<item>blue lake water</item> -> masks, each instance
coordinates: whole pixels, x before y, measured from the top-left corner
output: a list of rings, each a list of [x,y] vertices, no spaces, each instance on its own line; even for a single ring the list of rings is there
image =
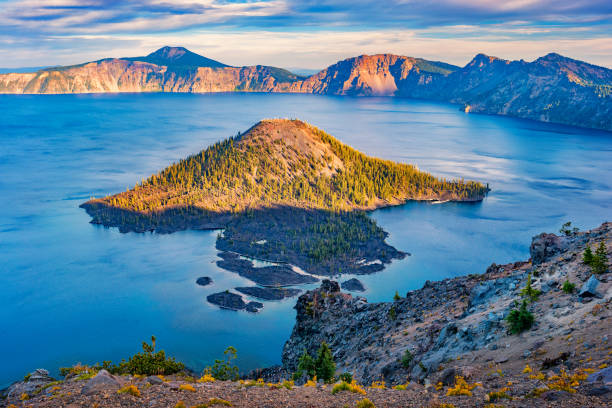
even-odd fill
[[[531,236],[543,231],[555,231],[568,219],[581,228],[592,228],[612,218],[612,134],[494,116],[464,114],[452,105],[394,98],[360,98],[248,93],[207,95],[164,94],[0,96],[0,362],[0,387],[41,366],[55,372],[60,366],[125,358],[140,349],[141,342],[156,334],[159,346],[194,369],[203,369],[229,345],[237,347],[241,370],[279,363],[281,350],[293,327],[295,299],[268,303],[258,315],[220,310],[206,302],[205,295],[250,282],[216,266],[215,231],[186,231],[168,235],[123,233],[89,224],[89,216],[77,206],[90,197],[119,192],[169,164],[212,143],[245,130],[261,118],[284,117],[304,119],[369,155],[410,163],[440,176],[477,179],[489,183],[493,191],[481,204],[438,204],[416,203],[376,211],[371,214],[390,235],[387,242],[413,255],[394,263],[381,273],[363,277],[369,301],[390,300],[397,289],[401,293],[421,287],[425,281],[484,271],[489,264],[527,259]],[[195,286],[196,277],[211,276],[215,283],[207,287]]]

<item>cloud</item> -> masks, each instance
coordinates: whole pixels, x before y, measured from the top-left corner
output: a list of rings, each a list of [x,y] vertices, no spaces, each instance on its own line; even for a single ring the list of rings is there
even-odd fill
[[[107,56],[127,56],[145,54],[162,45],[182,45],[227,63],[238,65],[259,63],[293,67],[320,68],[343,58],[364,53],[388,52],[439,59],[462,65],[479,51],[513,59],[521,58],[530,59],[554,51],[602,65],[612,66],[611,38],[612,4],[609,0],[390,0],[375,2],[368,0],[205,0],[9,0],[0,2],[0,61],[9,66],[77,63]]]

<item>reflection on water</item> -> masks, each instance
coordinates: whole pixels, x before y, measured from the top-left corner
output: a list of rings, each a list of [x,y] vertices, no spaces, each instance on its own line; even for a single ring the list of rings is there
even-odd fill
[[[389,235],[386,243],[413,256],[391,262],[381,273],[359,277],[368,289],[364,294],[370,301],[390,300],[397,289],[401,292],[420,287],[425,280],[481,272],[492,262],[501,263],[527,258],[530,237],[542,231],[555,231],[566,219],[585,229],[598,225],[612,215],[612,136],[607,133],[491,116],[464,114],[455,106],[394,98],[350,98],[303,95],[228,94],[222,95],[72,95],[0,96],[0,266],[0,357],[4,367],[0,372],[0,387],[41,366],[52,370],[77,362],[89,363],[110,359],[119,360],[138,350],[142,341],[155,334],[161,347],[193,368],[201,368],[222,354],[227,345],[236,346],[242,369],[280,362],[281,349],[294,323],[293,299],[267,303],[263,311],[256,315],[220,310],[205,301],[207,295],[228,288],[253,285],[250,281],[217,267],[216,231],[185,231],[169,235],[123,233],[89,224],[89,217],[78,205],[92,196],[98,197],[123,190],[171,163],[250,126],[264,117],[303,118],[369,155],[411,163],[437,175],[481,180],[490,183],[493,192],[480,204],[416,203],[375,211],[370,215]],[[204,287],[194,284],[198,276],[212,276],[214,284]]]

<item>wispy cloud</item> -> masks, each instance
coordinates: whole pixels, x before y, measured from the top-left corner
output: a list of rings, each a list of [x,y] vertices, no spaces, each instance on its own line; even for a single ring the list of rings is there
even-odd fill
[[[183,45],[228,63],[237,65],[259,63],[318,69],[341,58],[364,53],[389,52],[440,59],[462,65],[479,51],[507,58],[532,58],[554,51],[602,65],[612,66],[612,2],[599,0],[390,0],[379,2],[360,0],[101,0],[0,0],[0,65],[8,66],[76,63],[105,56],[127,56],[147,53],[162,45]]]

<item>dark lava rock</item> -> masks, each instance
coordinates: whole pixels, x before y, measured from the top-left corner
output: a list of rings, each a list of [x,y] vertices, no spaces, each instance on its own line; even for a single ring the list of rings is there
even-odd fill
[[[258,311],[264,307],[264,306],[262,303],[254,301],[250,301],[246,306],[246,311],[253,313],[257,313]]]
[[[567,248],[567,241],[565,237],[561,237],[554,234],[542,233],[533,238],[530,248],[530,253],[533,265],[538,265],[548,260],[554,256],[560,253]]]
[[[257,284],[264,286],[289,286],[317,282],[318,279],[310,275],[306,275],[295,272],[289,265],[277,265],[261,267],[254,267],[250,260],[242,259],[236,254],[224,252],[218,255],[224,260],[217,261],[217,265],[221,268],[229,271],[238,273],[241,276],[251,280]]]
[[[353,278],[346,281],[342,282],[341,287],[342,289],[350,291],[358,291],[362,292],[366,290],[362,282],[355,278]]]
[[[212,279],[209,277],[200,277],[196,280],[196,284],[200,285],[201,286],[206,286],[212,283]]]
[[[550,390],[552,391],[547,391],[541,394],[541,398],[547,401],[558,401],[564,399],[566,399],[572,395],[568,392],[560,390]]]
[[[340,292],[340,286],[338,282],[326,279],[324,279],[320,288],[321,292],[331,293],[335,293]]]
[[[596,290],[600,282],[597,279],[593,274],[583,285],[580,290],[579,295],[581,297],[596,297],[600,298],[601,296]]]
[[[295,296],[302,292],[298,289],[282,288],[252,287],[237,287],[236,290],[242,293],[259,299],[268,300],[282,300],[282,299]]]
[[[242,310],[246,308],[247,304],[243,300],[241,296],[237,294],[231,293],[228,290],[223,292],[215,293],[207,296],[207,301],[218,306],[222,308],[233,310]]]

